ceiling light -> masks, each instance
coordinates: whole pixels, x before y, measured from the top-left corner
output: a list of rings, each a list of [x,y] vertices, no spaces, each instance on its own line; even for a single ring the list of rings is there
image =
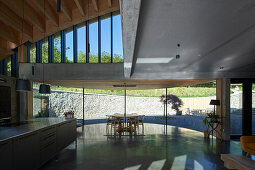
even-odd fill
[[[169,63],[173,58],[174,57],[169,57],[167,58],[137,58],[137,63],[139,64],[143,64],[158,63]]]

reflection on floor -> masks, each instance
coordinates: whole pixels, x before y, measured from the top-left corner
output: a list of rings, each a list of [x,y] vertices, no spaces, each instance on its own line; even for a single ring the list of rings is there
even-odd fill
[[[239,141],[223,142],[217,141],[215,138],[208,141],[203,139],[203,133],[192,130],[172,126],[168,126],[167,131],[167,136],[163,134],[165,133],[164,125],[152,124],[145,124],[145,136],[131,137],[127,136],[117,137],[113,137],[105,136],[105,124],[96,124],[92,125],[86,125],[77,129],[77,149],[75,149],[75,144],[70,145],[60,153],[56,159],[47,163],[42,169],[81,169],[104,170],[108,169],[112,170],[119,169],[133,170],[140,169],[206,169],[224,169],[223,163],[220,159],[220,153],[231,153],[242,154],[242,153]]]

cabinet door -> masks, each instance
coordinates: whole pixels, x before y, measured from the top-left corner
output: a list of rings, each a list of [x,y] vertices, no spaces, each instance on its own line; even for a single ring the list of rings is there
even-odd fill
[[[37,133],[33,133],[31,134],[23,135],[23,136],[13,140],[13,149],[14,165],[14,169],[27,169],[25,170],[35,169],[38,165],[40,157],[39,156],[39,134]]]
[[[8,141],[0,143],[0,168],[5,170],[9,170],[12,169],[12,143],[11,141]]]

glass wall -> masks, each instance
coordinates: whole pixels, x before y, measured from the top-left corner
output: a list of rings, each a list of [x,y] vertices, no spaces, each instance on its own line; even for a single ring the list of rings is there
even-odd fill
[[[48,63],[48,38],[45,38],[42,42],[42,62],[44,63]]]
[[[86,53],[89,54],[89,63],[99,63],[99,57],[101,54],[101,63],[108,63],[112,62],[117,63],[123,62],[122,32],[121,29],[121,18],[119,12],[113,12],[115,13],[110,13],[101,17],[101,29],[99,29],[99,17],[89,20],[88,24],[89,28],[88,31],[86,27],[86,22],[77,25],[77,63],[86,63]],[[73,63],[74,61],[73,51],[74,51],[73,38],[73,27],[66,29],[65,39],[66,49],[65,48],[66,56],[66,62]],[[61,36],[60,32],[53,35],[54,52],[54,63],[61,63]],[[49,45],[48,38],[44,39],[42,42],[42,58],[43,62],[48,63],[48,43]],[[30,55],[31,63],[36,63],[36,47],[34,42],[31,46]],[[86,37],[86,33],[88,33],[89,42],[87,42]],[[87,52],[86,49],[87,45],[89,47]],[[101,47],[101,51],[99,51],[99,47]],[[100,43],[98,41],[100,37]]]
[[[69,63],[73,63],[73,28],[69,28],[71,29],[66,30],[66,62]]]
[[[98,19],[96,18],[97,19],[93,19],[89,21],[89,44],[90,48],[89,57],[89,63],[98,63]]]
[[[55,34],[54,37],[54,62],[57,63],[61,63],[61,36],[60,32],[59,32]]]
[[[77,48],[78,53],[77,60],[78,63],[86,63],[86,24],[84,23],[77,25],[77,46],[78,50]]]
[[[231,84],[230,89],[230,134],[233,135],[242,135],[242,99],[243,95],[242,90],[243,88],[242,84]]]
[[[101,63],[111,63],[111,16],[112,15],[108,14],[101,17]]]
[[[118,63],[123,62],[123,54],[122,41],[122,37],[121,22],[121,18],[118,12],[114,12],[116,13],[113,13],[113,24],[112,22],[113,26],[113,61],[114,63]]]

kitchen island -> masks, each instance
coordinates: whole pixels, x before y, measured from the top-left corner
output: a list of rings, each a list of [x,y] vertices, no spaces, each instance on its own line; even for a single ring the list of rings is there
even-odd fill
[[[37,119],[29,120],[22,124],[13,126],[5,127],[0,127],[0,162],[1,168],[6,169],[38,169],[44,164],[55,156],[59,152],[70,144],[76,140],[76,119],[54,118],[39,118]]]

